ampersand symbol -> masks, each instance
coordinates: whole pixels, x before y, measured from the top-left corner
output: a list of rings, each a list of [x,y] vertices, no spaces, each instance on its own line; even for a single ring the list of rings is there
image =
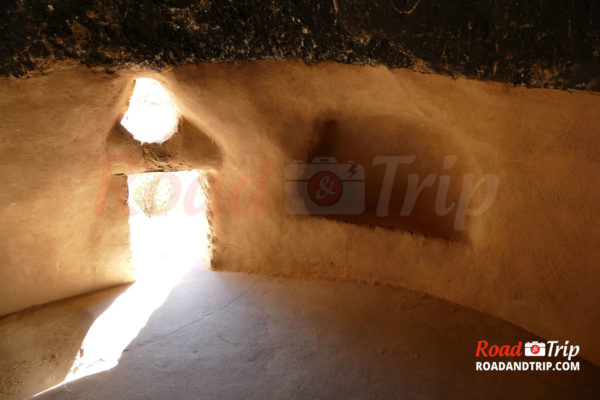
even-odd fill
[[[342,183],[339,177],[330,171],[322,171],[315,174],[308,182],[308,194],[311,200],[316,204],[322,206],[330,206],[338,201],[342,194]]]
[[[319,187],[315,194],[316,199],[320,200],[329,195],[334,195],[337,193],[334,189],[335,182],[328,176],[323,176],[319,182]]]

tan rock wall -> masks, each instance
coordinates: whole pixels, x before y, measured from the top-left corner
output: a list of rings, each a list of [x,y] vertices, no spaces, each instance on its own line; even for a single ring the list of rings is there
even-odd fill
[[[82,70],[68,70],[29,79],[1,78],[0,117],[2,191],[0,191],[1,236],[0,271],[0,316],[31,306],[131,280],[129,266],[128,225],[125,184],[124,177],[111,177],[106,166],[106,136],[115,120],[126,105],[126,80],[121,77]],[[104,200],[103,194],[106,189],[110,193]]]
[[[166,74],[180,107],[217,142],[224,152],[224,164],[215,181],[213,226],[216,240],[214,263],[217,268],[304,277],[342,278],[387,283],[424,291],[496,315],[545,337],[581,343],[584,356],[600,362],[600,347],[595,343],[600,330],[600,274],[597,263],[600,256],[600,173],[600,98],[597,94],[521,88],[382,68],[364,68],[327,63],[309,66],[293,62],[265,62],[247,65],[202,65],[183,68]],[[328,150],[341,161],[352,160],[362,162],[367,170],[367,214],[344,221],[287,214],[284,208],[284,167],[295,159],[309,160],[322,137],[330,135]],[[447,172],[451,179],[448,201],[459,197],[465,174],[473,173],[477,179],[491,173],[499,179],[498,193],[490,209],[478,217],[467,217],[463,232],[453,232],[451,219],[438,217],[432,211],[435,195],[424,191],[412,216],[398,218],[398,206],[409,175],[416,172],[422,179],[430,172],[438,176],[432,190],[437,190],[444,155],[457,155],[456,165]],[[392,195],[389,217],[379,218],[373,212],[384,168],[371,165],[374,155],[411,155],[417,155],[415,163],[398,170]],[[263,205],[257,208],[263,184],[267,187]],[[235,206],[252,200],[249,207]],[[250,187],[260,189],[252,197]]]
[[[211,213],[215,241],[214,268],[303,277],[339,278],[397,285],[426,292],[503,318],[544,337],[581,344],[583,356],[600,363],[600,349],[595,340],[600,332],[600,274],[597,261],[600,257],[600,152],[600,98],[597,94],[521,88],[383,68],[277,61],[246,64],[200,64],[154,74],[170,91],[185,120],[181,133],[157,149],[139,149],[119,134],[115,124],[123,112],[135,73],[108,75],[77,69],[26,80],[2,79],[2,170],[5,188],[2,195],[2,313],[129,280],[127,218],[119,212],[119,196],[108,196],[104,215],[94,215],[98,189],[113,174],[160,168],[212,168]],[[326,155],[362,163],[366,170],[366,212],[360,216],[334,219],[289,215],[285,209],[285,166],[291,162]],[[441,218],[434,210],[441,174],[449,177],[448,204],[459,200],[466,173],[478,178],[490,173],[498,178],[498,193],[487,213],[466,218],[464,231],[455,231],[456,209]],[[387,218],[375,213],[386,168],[372,163],[375,156],[415,155],[415,162],[397,169]],[[399,213],[410,175],[435,175],[434,187],[424,190],[410,215],[402,218]],[[125,153],[141,164],[103,166],[103,156]],[[456,162],[450,170],[441,168],[446,155],[456,155]],[[167,151],[167,164],[156,164],[157,152]],[[486,196],[476,193],[473,208]]]

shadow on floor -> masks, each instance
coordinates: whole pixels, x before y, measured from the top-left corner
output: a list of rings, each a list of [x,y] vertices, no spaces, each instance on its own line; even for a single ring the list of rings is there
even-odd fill
[[[124,286],[37,307],[0,318],[0,399],[20,399],[29,397],[47,388],[63,382],[80,350],[84,337],[93,323],[129,285]]]
[[[485,339],[492,343],[510,344],[539,338],[506,322],[433,297],[406,290],[341,282],[305,281],[259,277],[252,275],[206,271],[191,271],[171,293],[162,307],[156,310],[144,328],[123,353],[118,365],[113,369],[60,386],[35,398],[44,399],[199,399],[303,399],[326,398],[355,399],[524,398],[537,399],[600,399],[600,368],[580,359],[581,372],[476,372],[474,355],[478,339]]]

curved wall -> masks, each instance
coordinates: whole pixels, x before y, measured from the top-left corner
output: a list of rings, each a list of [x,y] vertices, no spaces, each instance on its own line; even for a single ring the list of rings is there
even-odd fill
[[[245,64],[202,64],[173,69],[159,74],[136,71],[110,75],[77,68],[28,79],[2,78],[2,171],[6,188],[2,195],[2,314],[130,280],[127,222],[118,188],[123,187],[120,174],[154,169],[212,168],[210,195],[215,268],[301,277],[335,278],[392,284],[423,291],[506,319],[545,338],[571,341],[582,346],[582,356],[600,363],[600,348],[595,340],[600,332],[599,218],[600,166],[600,97],[593,93],[530,89],[397,70],[326,63],[310,65],[294,61],[269,61]],[[365,166],[366,212],[354,217],[325,218],[290,214],[285,207],[285,167],[296,159],[305,162],[322,155],[355,161]],[[139,73],[160,79],[170,91],[186,122],[179,134],[159,148],[140,148],[114,126],[125,108],[132,81]],[[482,215],[465,217],[464,230],[455,230],[456,215],[467,175],[475,179],[492,174],[499,185],[490,207]],[[415,161],[398,167],[392,186],[387,217],[377,214],[386,165],[373,165],[374,157],[415,155]],[[411,176],[434,176],[432,187],[423,189],[410,215],[399,216]],[[93,214],[102,183],[114,180],[117,195],[108,195],[102,216]],[[448,184],[445,206],[456,206],[442,217],[435,210],[442,175]],[[473,196],[472,209],[485,202],[486,193],[480,189]],[[455,156],[455,163],[444,169],[444,156]],[[136,162],[117,162],[122,153]],[[103,163],[107,156],[112,160],[108,169]]]
[[[212,194],[216,268],[303,277],[338,278],[392,284],[426,292],[501,317],[546,338],[580,343],[583,355],[600,363],[600,348],[595,341],[600,331],[600,274],[597,261],[600,257],[600,150],[600,97],[593,93],[532,89],[396,70],[325,63],[308,66],[300,62],[279,61],[236,65],[202,65],[180,68],[165,74],[180,108],[224,150],[222,171],[214,177]],[[291,215],[285,209],[285,166],[296,160],[307,161],[314,155],[362,162],[366,168],[367,208],[362,216],[336,219]],[[443,174],[449,176],[448,204],[460,197],[467,174],[476,180],[491,174],[498,180],[497,193],[491,206],[480,216],[466,216],[464,231],[453,232],[456,209],[446,217],[438,217],[432,210]],[[372,165],[373,156],[416,155],[415,163],[398,167],[387,217],[376,217],[376,205],[385,168]],[[410,174],[436,175],[434,186],[421,192],[412,215],[400,219],[398,212]],[[486,200],[483,188],[473,195],[473,210]],[[453,168],[442,169],[444,155],[457,155]],[[316,152],[324,135],[329,146]]]

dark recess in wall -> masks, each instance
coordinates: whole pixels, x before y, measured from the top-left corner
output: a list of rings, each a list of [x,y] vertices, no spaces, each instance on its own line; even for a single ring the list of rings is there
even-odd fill
[[[135,63],[151,69],[196,62],[223,62],[278,58],[300,58],[306,60],[332,60],[345,63],[383,65],[393,68],[401,67],[539,87],[574,88],[600,91],[600,3],[594,0],[545,0],[529,1],[495,0],[391,0],[381,1],[359,0],[262,0],[189,1],[115,0],[5,0],[0,18],[0,74],[18,76],[50,68],[55,61],[73,59],[90,66],[105,66],[110,70]]]

